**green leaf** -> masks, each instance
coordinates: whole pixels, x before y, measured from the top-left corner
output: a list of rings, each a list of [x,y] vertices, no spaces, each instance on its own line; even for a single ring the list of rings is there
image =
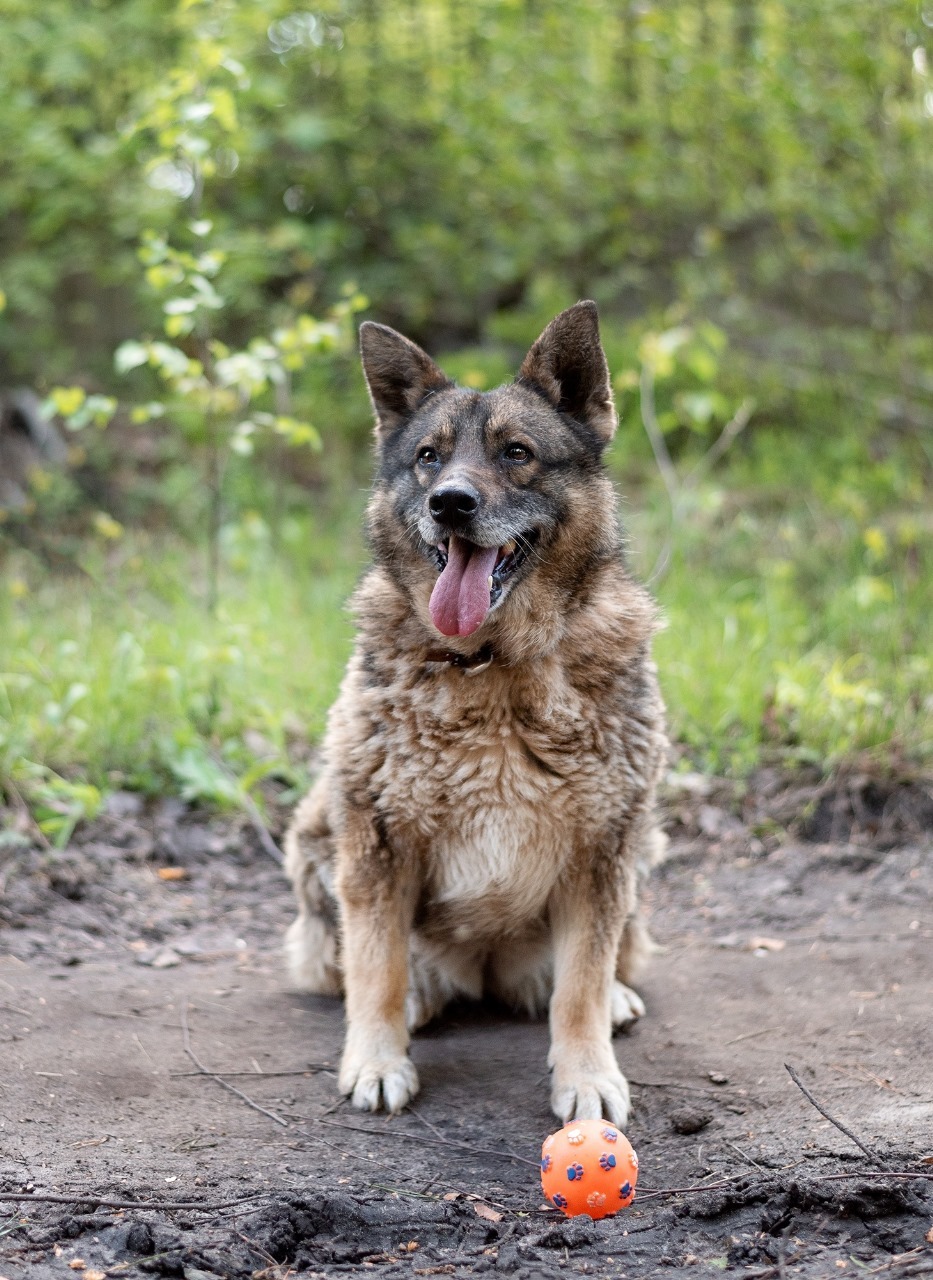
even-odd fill
[[[171,315],[189,314],[193,312],[197,309],[198,303],[196,299],[188,297],[175,297],[165,301],[163,305],[163,310],[166,314]]]
[[[76,386],[70,387],[56,387],[51,390],[49,397],[56,413],[67,419],[78,411],[84,403],[86,398],[86,393],[83,388]]]
[[[191,746],[170,755],[166,763],[180,786],[182,797],[189,801],[207,801],[222,807],[238,806],[242,801],[242,792],[237,782],[199,746]]]
[[[114,363],[116,371],[121,374],[128,372],[147,363],[149,359],[149,351],[147,346],[140,342],[129,340],[122,343],[117,349],[114,355]]]
[[[130,419],[133,424],[141,424],[163,416],[166,412],[165,405],[157,401],[152,401],[140,405],[134,406],[130,414]]]

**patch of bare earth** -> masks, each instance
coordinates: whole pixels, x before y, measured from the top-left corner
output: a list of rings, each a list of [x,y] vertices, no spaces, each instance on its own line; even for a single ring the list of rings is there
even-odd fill
[[[900,788],[854,774],[830,787],[763,774],[746,790],[687,775],[668,794],[672,852],[653,880],[649,905],[660,950],[641,984],[649,1016],[617,1041],[618,1057],[633,1083],[635,1109],[628,1131],[642,1162],[635,1206],[613,1219],[568,1221],[543,1206],[536,1166],[541,1141],[556,1125],[547,1105],[546,1028],[491,1007],[457,1008],[413,1042],[423,1090],[413,1110],[387,1122],[338,1103],[334,1073],[343,1032],[338,1002],[293,995],[285,987],[278,946],[292,906],[282,874],[246,823],[208,818],[168,801],[146,810],[134,796],[115,796],[109,813],[60,854],[9,834],[0,852],[0,1275],[10,1280],[69,1276],[282,1277],[360,1272],[378,1275],[661,1276],[682,1268],[695,1276],[933,1276],[933,919],[930,876],[932,798],[922,779]],[[785,1062],[828,1114],[846,1126],[866,1151],[819,1112],[789,1077]]]

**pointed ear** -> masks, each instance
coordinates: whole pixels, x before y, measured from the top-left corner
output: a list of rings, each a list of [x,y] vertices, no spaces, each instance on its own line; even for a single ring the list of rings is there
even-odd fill
[[[452,382],[421,348],[391,328],[374,322],[364,322],[360,327],[360,349],[363,368],[376,417],[377,436],[389,432],[411,415],[430,392],[453,386]]]
[[[546,395],[555,408],[589,427],[602,444],[607,444],[615,432],[617,420],[606,359],[600,342],[597,307],[593,301],[581,301],[558,315],[547,327],[531,348],[519,371],[518,380],[532,384]]]

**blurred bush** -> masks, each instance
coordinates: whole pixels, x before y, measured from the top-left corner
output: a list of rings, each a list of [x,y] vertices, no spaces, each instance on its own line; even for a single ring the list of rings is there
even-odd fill
[[[268,330],[284,312],[326,312],[350,280],[370,298],[373,312],[438,351],[481,342],[509,315],[508,338],[528,342],[547,307],[592,294],[620,324],[679,302],[690,316],[712,319],[730,335],[734,374],[775,417],[815,426],[829,408],[854,429],[882,421],[910,429],[933,421],[931,227],[933,200],[933,87],[927,49],[933,37],[933,7],[905,0],[858,6],[793,0],[573,0],[476,0],[325,0],[311,9],[294,9],[295,0],[240,0],[236,5],[185,0],[171,8],[154,0],[50,0],[40,10],[23,0],[5,0],[0,63],[0,122],[6,161],[0,173],[0,283],[9,303],[0,323],[0,386],[23,382],[42,390],[80,375],[110,387],[112,351],[122,340],[159,329],[159,308],[143,288],[134,255],[142,229],[165,230],[198,204],[198,175],[171,138],[152,139],[129,126],[145,108],[154,120],[192,66],[192,43],[212,40],[237,65],[236,84],[205,103],[231,133],[216,162],[216,244],[225,255],[233,340]],[[359,399],[345,416],[348,430],[360,431]]]

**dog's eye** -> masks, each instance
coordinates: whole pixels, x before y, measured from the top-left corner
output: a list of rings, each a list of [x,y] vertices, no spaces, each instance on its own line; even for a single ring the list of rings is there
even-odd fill
[[[425,447],[418,451],[417,459],[418,463],[423,466],[433,466],[438,460],[438,456],[435,450],[430,447]]]
[[[513,443],[506,447],[503,455],[508,461],[518,463],[523,463],[531,460],[532,455],[529,449],[522,445],[517,443]]]

